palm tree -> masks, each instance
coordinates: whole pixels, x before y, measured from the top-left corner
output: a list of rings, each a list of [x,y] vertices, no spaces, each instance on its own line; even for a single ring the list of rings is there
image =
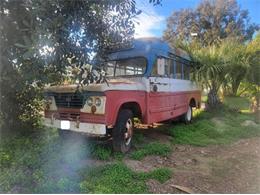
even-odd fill
[[[225,84],[226,89],[229,90],[228,94],[236,96],[240,83],[245,79],[250,67],[249,64],[249,56],[246,51],[246,45],[242,43],[235,39],[226,39],[226,40],[222,42],[221,47],[223,57],[226,64],[226,69],[227,73],[225,79],[226,79]]]
[[[209,90],[207,104],[209,108],[215,108],[220,102],[218,95],[218,92],[224,80],[225,74],[226,65],[224,60],[222,57],[222,52],[221,48],[214,46],[209,46],[205,48],[193,49],[191,50],[191,54],[193,61],[197,62],[195,67],[192,73],[192,78],[202,84],[202,85],[205,89]]]
[[[246,80],[248,82],[251,84],[251,94],[256,103],[255,107],[256,118],[256,122],[260,123],[260,76],[259,78],[260,72],[260,31],[256,36],[247,46],[247,48],[246,52],[248,53],[249,57],[249,69]]]

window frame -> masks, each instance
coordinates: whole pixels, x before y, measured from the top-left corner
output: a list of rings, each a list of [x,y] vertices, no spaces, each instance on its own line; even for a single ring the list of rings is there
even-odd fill
[[[158,58],[164,58],[170,60],[172,60],[172,64],[170,66],[173,66],[173,75],[171,78],[171,72],[169,72],[169,75],[168,74],[160,75],[159,74],[155,75],[151,75],[152,76],[166,77],[169,78],[183,80],[190,80],[190,68],[192,63],[193,62],[182,57],[172,53],[169,53],[169,56],[159,55],[156,58],[156,65],[154,66],[157,66],[157,62]],[[181,67],[181,78],[176,78],[176,72],[177,62],[180,63]],[[185,65],[188,69],[188,79],[185,78],[184,71],[185,67],[184,67]],[[169,66],[169,71],[172,69]],[[152,74],[152,72],[150,73]],[[156,68],[157,70],[157,67]]]
[[[144,76],[146,73],[148,69],[148,61],[146,57],[142,56],[133,56],[135,57],[121,58],[120,58],[112,60],[105,61],[105,63],[107,63],[113,61],[121,61],[126,60],[139,58],[143,58],[145,61],[145,68],[144,73],[140,74],[128,75],[117,75],[117,76],[115,75],[117,66],[115,65],[117,64],[114,65],[113,74],[112,76],[107,76],[111,78],[120,77],[137,77]]]

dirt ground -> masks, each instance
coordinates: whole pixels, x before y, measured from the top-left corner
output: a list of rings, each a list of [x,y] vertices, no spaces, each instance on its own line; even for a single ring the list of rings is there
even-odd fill
[[[148,156],[140,161],[132,160],[127,158],[123,160],[127,166],[136,171],[150,171],[159,167],[167,167],[173,169],[173,175],[171,179],[162,184],[155,180],[149,180],[147,184],[151,193],[185,193],[185,192],[176,188],[176,185],[180,186],[192,193],[260,193],[260,138],[244,139],[229,145],[222,145],[202,147],[197,147],[186,145],[175,145],[174,149],[169,157]],[[165,143],[169,138],[169,136],[154,132],[149,135],[158,138]]]

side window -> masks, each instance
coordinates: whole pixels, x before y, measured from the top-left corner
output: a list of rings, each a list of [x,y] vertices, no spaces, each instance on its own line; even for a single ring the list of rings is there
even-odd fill
[[[168,77],[173,77],[173,60],[168,58],[165,58],[165,75]]]
[[[174,68],[173,64],[173,60],[169,58],[166,59],[165,71],[165,75],[167,75],[167,77],[173,78],[174,71],[173,67]]]
[[[182,63],[180,61],[176,61],[175,65],[176,63],[176,70],[175,77],[173,78],[178,79],[182,79]]]
[[[170,63],[169,59],[162,57],[158,57],[156,61],[153,66],[152,75],[155,76],[169,76],[170,74]]]
[[[184,76],[183,74],[183,79],[188,80],[189,80],[190,76],[189,77],[190,72],[190,68],[187,64],[183,64],[183,72]]]
[[[168,58],[162,57],[158,57],[155,64],[154,64],[152,72],[152,75],[156,76],[157,75],[168,77],[173,77],[174,69],[173,64],[173,60]]]
[[[157,75],[164,76],[166,74],[165,69],[166,65],[166,61],[165,58],[159,57],[161,58],[157,58]]]
[[[170,58],[160,57],[159,56],[153,66],[152,75],[153,76],[163,76],[171,78],[179,79],[183,79],[183,75],[182,74],[183,70],[182,63],[179,61],[174,60]]]
[[[115,61],[112,61],[107,63],[107,67],[105,68],[107,68],[106,73],[107,71],[108,76],[114,76],[114,71]]]
[[[169,76],[170,78],[174,78],[174,63],[173,59],[169,59],[169,68],[170,66],[169,71]]]

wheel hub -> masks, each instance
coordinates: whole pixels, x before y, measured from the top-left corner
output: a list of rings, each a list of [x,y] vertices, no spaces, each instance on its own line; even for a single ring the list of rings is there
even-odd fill
[[[133,132],[133,123],[131,119],[128,119],[126,123],[126,128],[125,137],[125,141],[126,145],[129,145],[130,144]]]
[[[191,107],[188,108],[187,117],[188,121],[192,120],[191,119]]]

